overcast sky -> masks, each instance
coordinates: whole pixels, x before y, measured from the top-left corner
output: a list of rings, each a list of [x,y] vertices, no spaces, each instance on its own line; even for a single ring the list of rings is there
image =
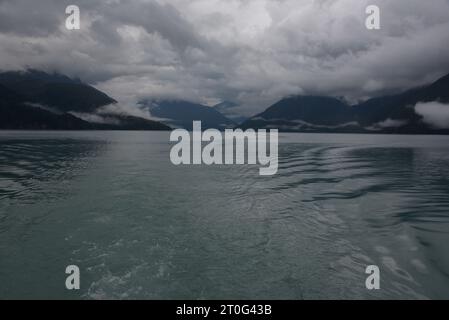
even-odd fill
[[[449,71],[449,0],[167,0],[163,1],[131,0],[0,0],[0,70],[15,70],[30,67],[58,72],[78,77],[102,90],[129,107],[142,98],[177,98],[212,104],[226,99],[241,104],[241,112],[248,115],[261,111],[280,98],[292,94],[324,94],[345,97],[349,99],[362,99],[394,90],[400,90],[432,81]],[[81,31],[69,31],[65,29],[65,7],[72,3],[81,8]],[[377,4],[381,10],[381,30],[366,30],[365,25],[365,9],[368,4]]]

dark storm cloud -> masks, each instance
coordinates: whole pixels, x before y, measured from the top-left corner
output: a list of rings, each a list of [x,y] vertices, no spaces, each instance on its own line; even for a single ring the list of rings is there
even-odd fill
[[[201,41],[195,32],[192,25],[182,18],[179,11],[169,4],[159,4],[155,2],[149,2],[144,4],[134,1],[127,1],[111,7],[105,8],[105,14],[108,18],[113,20],[117,23],[119,23],[143,27],[150,34],[156,32],[166,39],[175,47],[182,50],[190,46],[197,47],[201,46]]]
[[[417,0],[376,1],[354,0],[171,0],[162,1],[140,0],[77,0],[67,1],[45,0],[0,0],[0,69],[19,69],[29,67],[53,70],[80,77],[130,106],[143,97],[181,98],[211,103],[226,100],[239,101],[243,113],[250,114],[263,109],[286,94],[313,93],[343,96],[355,100],[426,83],[449,71],[449,0],[434,0],[426,2]],[[65,6],[75,4],[81,8],[82,26],[81,31],[68,31],[64,28]],[[381,30],[371,32],[365,28],[365,9],[368,4],[377,4],[381,9]]]
[[[49,1],[42,1],[41,5],[37,5],[30,1],[17,0],[13,1],[2,0],[0,3],[0,31],[3,33],[8,33],[26,36],[45,36],[53,33],[58,29],[60,24],[64,17],[57,11],[52,10],[48,10],[48,8],[55,4]],[[60,4],[59,8],[63,8]]]

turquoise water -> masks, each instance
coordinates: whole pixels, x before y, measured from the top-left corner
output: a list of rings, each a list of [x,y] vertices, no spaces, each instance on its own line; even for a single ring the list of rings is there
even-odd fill
[[[449,298],[449,137],[433,136],[343,135],[315,134],[280,134],[279,169],[277,176],[259,177],[258,166],[173,166],[169,159],[170,144],[168,132],[0,132],[0,298],[129,299],[382,299]],[[71,264],[79,266],[81,273],[81,288],[78,292],[65,289],[65,267]],[[381,290],[370,291],[365,288],[365,267],[372,264],[380,266]]]

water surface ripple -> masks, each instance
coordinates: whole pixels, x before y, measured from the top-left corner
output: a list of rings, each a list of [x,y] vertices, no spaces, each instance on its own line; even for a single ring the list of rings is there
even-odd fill
[[[0,298],[131,299],[135,298],[156,299],[385,299],[389,298],[408,299],[447,298],[449,294],[449,137],[433,136],[282,134],[280,138],[278,175],[261,178],[255,166],[173,166],[169,160],[170,145],[167,133],[137,132],[12,132],[0,131]],[[65,267],[70,264],[79,265],[82,275],[80,292],[65,291]],[[368,291],[365,287],[365,267],[373,263],[381,268],[381,291]]]

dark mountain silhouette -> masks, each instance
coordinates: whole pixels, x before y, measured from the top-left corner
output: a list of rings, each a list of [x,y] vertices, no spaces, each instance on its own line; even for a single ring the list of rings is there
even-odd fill
[[[193,121],[201,121],[203,130],[204,129],[214,128],[219,129],[231,128],[235,126],[234,122],[224,116],[216,110],[214,108],[182,100],[166,100],[162,101],[142,101],[141,104],[150,108],[151,115],[160,119],[160,121],[174,127],[184,128],[191,131]]]
[[[410,130],[414,128],[418,130],[427,130],[422,121],[422,116],[416,113],[414,107],[418,102],[430,102],[437,101],[443,103],[449,103],[449,75],[446,76],[429,85],[408,90],[400,94],[383,97],[374,98],[355,106],[358,120],[362,126],[367,126],[384,121],[388,119],[397,120],[407,122],[404,126]]]
[[[416,112],[415,107],[417,103],[430,102],[449,103],[449,74],[429,85],[409,90],[399,94],[370,99],[362,103],[352,106],[338,99],[322,96],[294,96],[283,99],[259,114],[253,117],[241,125],[242,128],[277,128],[282,131],[305,132],[353,132],[362,133],[377,132],[382,133],[427,134],[431,133],[444,134],[449,133],[449,128],[436,128],[424,120],[422,115]]]
[[[89,123],[66,113],[62,114],[56,114],[46,110],[37,107],[33,107],[24,103],[24,98],[0,84],[0,129],[61,129],[92,129],[92,125]]]
[[[29,70],[25,72],[6,72],[0,74],[0,84],[21,95],[26,101],[56,108],[65,112],[71,111],[88,112],[93,112],[100,107],[115,103],[116,101],[100,91],[78,80],[73,80],[63,75],[57,74],[49,74],[41,71],[33,70]]]
[[[0,73],[0,129],[34,129],[83,130],[87,129],[114,130],[170,130],[169,127],[158,122],[123,114],[114,114],[106,115],[110,122],[95,123],[81,119],[71,112],[90,114],[95,114],[99,108],[116,103],[116,101],[100,91],[78,80],[69,78],[59,74],[51,74],[34,70]]]
[[[238,120],[234,122],[223,114],[231,116],[231,110],[237,106],[233,102],[227,102],[211,107],[181,100],[145,101],[141,103],[149,108],[152,115],[161,119],[166,125],[159,122],[130,115],[125,113],[107,112],[104,108],[117,103],[114,99],[77,79],[72,79],[64,75],[33,70],[18,72],[8,72],[0,73],[0,129],[49,129],[72,130],[97,129],[106,130],[169,130],[169,125],[188,129],[192,129],[192,121],[201,120],[203,129],[213,128],[222,129],[234,127]],[[419,103],[430,103],[449,104],[449,74],[434,82],[434,83],[393,95],[377,97],[355,105],[348,105],[344,100],[323,96],[293,96],[285,98],[273,105],[263,112],[242,123],[241,128],[277,128],[282,131],[305,132],[349,132],[360,133],[449,134],[449,124],[445,127],[437,126],[427,119],[425,112],[418,112],[415,106]],[[104,117],[104,121],[94,121],[89,117],[83,117],[84,114]],[[429,105],[423,105],[424,111],[431,111]]]

